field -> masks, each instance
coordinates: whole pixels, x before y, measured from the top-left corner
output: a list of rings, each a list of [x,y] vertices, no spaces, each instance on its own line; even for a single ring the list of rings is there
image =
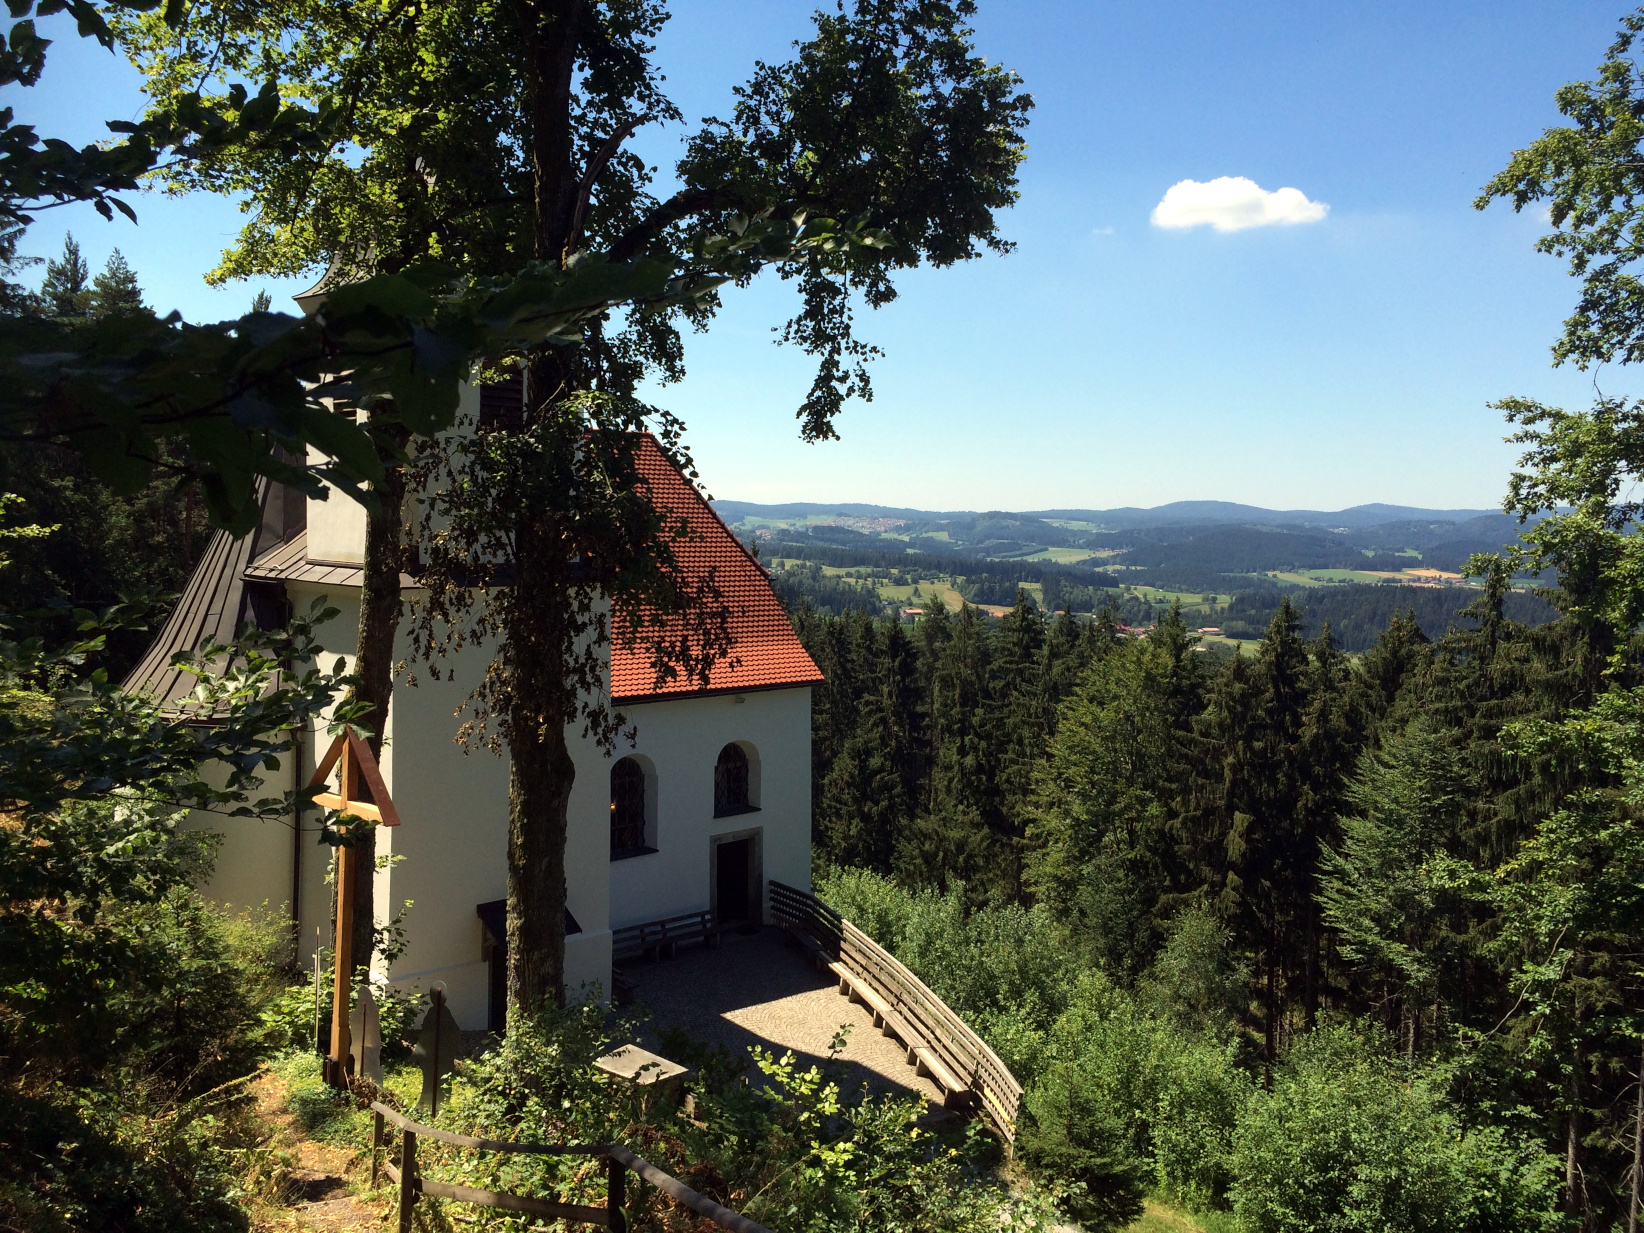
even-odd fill
[[[930,602],[933,596],[939,594],[947,608],[956,611],[963,599],[948,581],[925,581],[918,586],[919,596],[913,596],[914,586],[879,585],[876,590],[880,597],[906,607],[919,607]]]
[[[1048,561],[1060,564],[1080,564],[1102,557],[1104,553],[1082,548],[1060,547],[1049,547],[1031,555],[1014,559],[1037,561]]]
[[[878,584],[873,588],[880,598],[903,607],[920,607],[938,593],[949,610],[957,610],[964,600],[955,587],[951,576],[933,579],[925,578],[917,586],[920,595],[914,596],[915,585]],[[823,575],[866,581],[868,575],[883,572],[870,570],[865,567],[849,567],[818,565]],[[771,557],[765,563],[774,570],[791,565],[804,565],[809,564],[796,558]],[[975,605],[994,615],[1003,615],[1010,608],[994,605]],[[1025,585],[1037,602],[1042,602],[1042,586],[1036,583]]]
[[[1417,567],[1396,571],[1367,571],[1343,569],[1311,569],[1299,571],[1267,571],[1263,576],[1276,580],[1309,587],[1345,583],[1368,583],[1395,582],[1407,585],[1439,586],[1446,585],[1466,585],[1460,574],[1428,568]]]

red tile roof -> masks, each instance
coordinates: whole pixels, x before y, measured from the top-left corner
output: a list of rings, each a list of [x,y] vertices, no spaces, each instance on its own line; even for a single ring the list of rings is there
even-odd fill
[[[748,691],[814,684],[824,678],[802,645],[763,570],[694,487],[668,459],[654,438],[646,435],[639,451],[638,466],[657,507],[686,520],[691,538],[674,543],[675,556],[691,577],[704,578],[709,572],[731,611],[728,630],[734,643],[728,660],[714,665],[707,682],[679,679],[657,686],[649,652],[643,644],[627,648],[614,644],[611,653],[611,691],[614,702],[629,703],[652,698],[673,698],[712,693]],[[659,632],[664,639],[684,630],[684,619],[670,619]]]

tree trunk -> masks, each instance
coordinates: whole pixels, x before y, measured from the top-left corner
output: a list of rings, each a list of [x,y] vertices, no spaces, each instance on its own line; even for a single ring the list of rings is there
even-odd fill
[[[1636,1100],[1631,1185],[1628,1212],[1627,1233],[1638,1233],[1641,1196],[1641,1169],[1644,1169],[1644,1055],[1640,1057],[1640,1075]]]
[[[1319,939],[1316,902],[1310,890],[1305,900],[1304,988],[1304,1026],[1310,1033],[1315,1027],[1317,1005],[1317,978],[1319,963]]]
[[[570,566],[558,537],[535,521],[518,533],[508,670],[514,675],[507,731],[511,762],[507,934],[509,1008],[530,1009],[564,1000],[564,920],[566,900],[565,844],[568,832],[568,803],[576,772],[564,734],[576,700],[566,692],[566,624],[570,600]]]
[[[507,931],[509,1007],[527,1010],[564,999],[565,844],[568,831],[567,807],[576,772],[565,738],[566,723],[575,717],[576,699],[567,688],[571,589],[569,552],[549,512],[536,508],[515,510],[513,599],[507,635],[510,698],[504,727],[511,761]],[[564,262],[578,179],[573,169],[572,87],[583,0],[511,0],[525,72],[533,180],[533,249],[537,260]],[[564,355],[546,347],[530,359],[526,383],[526,422],[538,422],[567,390],[572,365]]]
[[[1270,925],[1267,932],[1266,947],[1266,969],[1264,1041],[1265,1084],[1270,1090],[1273,1082],[1273,1071],[1276,1063],[1278,1019],[1278,949],[1276,939],[1276,927]]]
[[[567,805],[574,778],[574,766],[560,724],[556,739],[511,744],[510,805],[507,935],[509,1008],[531,1009],[551,1002],[564,1004],[564,916],[566,900],[565,845],[567,833]]]
[[[379,456],[385,464],[385,480],[373,490],[378,502],[375,512],[368,511],[355,671],[359,680],[354,697],[373,707],[363,722],[373,731],[368,742],[374,756],[380,759],[392,688],[395,645],[401,614],[402,523],[406,476],[391,450],[379,445]],[[375,830],[367,830],[353,850],[357,859],[353,911],[352,947],[354,967],[369,970],[373,952],[375,913],[374,908]],[[388,428],[395,446],[403,450],[410,434],[398,425]]]
[[[576,178],[572,172],[571,89],[583,0],[514,0],[513,9],[520,32],[526,69],[534,196],[533,241],[535,258],[542,261],[563,261],[569,254],[565,252],[576,193]]]
[[[1566,1212],[1579,1222],[1579,1227],[1585,1230],[1589,1225],[1583,1176],[1582,1111],[1583,1086],[1581,1080],[1582,1057],[1579,1048],[1575,1056],[1568,1087],[1570,1104],[1567,1123],[1564,1198]]]

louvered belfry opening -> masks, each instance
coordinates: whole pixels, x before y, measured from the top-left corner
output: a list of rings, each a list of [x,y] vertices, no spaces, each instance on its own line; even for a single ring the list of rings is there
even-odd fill
[[[521,431],[525,423],[525,383],[522,376],[516,373],[499,380],[482,384],[479,388],[480,407],[477,428],[482,432],[496,430]]]
[[[611,772],[610,849],[613,857],[637,853],[646,849],[645,819],[646,811],[644,770],[633,757],[625,757],[614,765]]]

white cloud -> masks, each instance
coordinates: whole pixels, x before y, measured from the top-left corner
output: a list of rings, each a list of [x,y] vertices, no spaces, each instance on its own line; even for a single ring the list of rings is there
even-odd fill
[[[1322,220],[1330,210],[1328,204],[1310,201],[1300,190],[1288,186],[1268,192],[1247,177],[1223,177],[1206,182],[1183,180],[1172,186],[1152,212],[1151,223],[1160,228],[1179,229],[1208,225],[1221,233],[1268,225],[1308,223]]]

